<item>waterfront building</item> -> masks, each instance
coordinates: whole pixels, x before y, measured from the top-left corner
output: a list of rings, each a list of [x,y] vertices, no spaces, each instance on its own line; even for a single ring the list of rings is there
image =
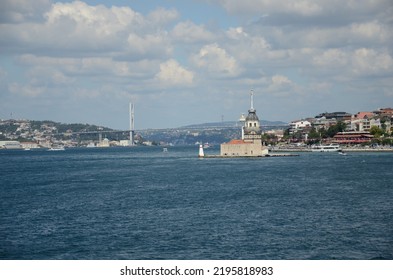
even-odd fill
[[[379,117],[384,117],[393,118],[393,109],[391,108],[381,108],[373,112],[376,115],[381,116]]]
[[[22,148],[25,149],[35,149],[40,148],[38,144],[35,142],[22,142],[20,143]]]
[[[307,120],[298,120],[290,123],[290,131],[289,129],[290,134],[293,134],[299,131],[302,131],[306,129],[311,128],[311,122],[310,122]]]
[[[316,130],[316,131],[320,131],[322,128],[326,130],[330,127],[337,124],[337,120],[333,118],[332,119],[328,119],[325,117],[320,117],[322,118],[317,118],[313,120],[312,125]]]
[[[333,138],[333,142],[339,144],[345,144],[352,145],[366,143],[370,142],[373,138],[373,134],[372,136],[369,132],[349,131],[351,132],[338,132]]]
[[[106,138],[105,138],[97,144],[97,147],[110,147],[110,141]]]
[[[132,146],[132,142],[129,140],[120,140],[119,142],[119,146],[125,147],[130,146]]]
[[[21,143],[18,141],[9,140],[5,141],[0,141],[0,149],[22,149]]]
[[[353,116],[351,121],[347,126],[347,130],[353,131],[357,131],[361,132],[365,131],[369,131],[372,126],[376,126],[380,128],[381,128],[381,125],[380,118],[376,117],[374,113],[370,112],[360,112],[354,115]]]
[[[264,156],[268,154],[268,148],[262,144],[262,132],[260,122],[253,105],[253,91],[251,91],[251,104],[247,117],[242,116],[241,121],[243,122],[242,131],[242,139],[236,139],[229,141],[231,142],[221,144],[220,149],[220,156],[246,157],[253,157]]]

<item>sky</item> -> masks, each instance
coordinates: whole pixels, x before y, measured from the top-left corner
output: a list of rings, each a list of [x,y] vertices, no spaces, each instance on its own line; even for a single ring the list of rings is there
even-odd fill
[[[194,0],[140,1],[135,0],[103,1],[0,0],[0,119],[52,120],[67,123],[89,123],[117,129],[129,129],[129,102],[135,105],[135,129],[170,128],[200,123],[238,120],[250,108],[250,90],[254,91],[254,106],[260,119],[288,122],[326,112],[343,111],[354,113],[393,106],[393,1],[389,0]]]

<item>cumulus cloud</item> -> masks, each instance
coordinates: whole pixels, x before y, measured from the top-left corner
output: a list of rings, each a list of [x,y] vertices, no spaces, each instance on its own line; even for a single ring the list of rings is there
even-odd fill
[[[148,16],[144,16],[128,7],[114,7],[109,8],[103,5],[92,6],[80,1],[68,3],[55,3],[44,15],[45,21],[32,24],[26,22],[16,25],[8,25],[0,30],[0,43],[5,47],[9,46],[8,51],[14,53],[16,45],[21,51],[39,53],[41,52],[65,55],[68,51],[72,56],[78,55],[92,55],[92,53],[101,53],[142,59],[151,56],[157,57],[162,56],[166,57],[172,51],[166,30],[156,28],[162,24],[173,20],[177,17],[177,12],[173,10],[158,9]]]
[[[149,34],[141,36],[136,34],[129,34],[127,41],[128,43],[127,52],[130,52],[133,56],[142,57],[165,57],[171,54],[172,50],[172,47],[165,33],[161,34],[159,33],[157,34]]]
[[[179,13],[176,9],[172,9],[168,10],[163,8],[157,8],[157,9],[149,13],[147,17],[148,21],[149,21],[154,25],[164,25],[174,21],[175,20],[179,17]]]
[[[82,79],[83,78],[96,78],[102,81],[103,79],[126,83],[132,80],[137,80],[141,81],[150,79],[155,75],[157,67],[157,61],[153,60],[127,61],[122,61],[114,60],[109,57],[87,57],[81,58],[37,56],[35,55],[27,54],[25,55],[21,55],[18,59],[18,63],[31,70],[30,72],[36,74],[34,75],[49,78],[51,76],[47,73],[55,73],[57,72],[65,77]]]
[[[193,82],[194,76],[192,72],[187,70],[181,66],[178,62],[172,59],[160,64],[160,71],[156,76],[158,79],[166,85],[191,85]]]
[[[388,74],[393,75],[393,59],[387,51],[378,52],[372,49],[361,48],[356,50],[353,54],[352,58],[353,64],[353,73],[360,75],[373,75],[380,74],[384,75]]]
[[[271,77],[270,85],[268,87],[268,91],[277,94],[277,93],[281,96],[288,96],[292,94],[295,90],[296,84],[294,83],[287,77],[286,76],[277,74]]]
[[[200,49],[199,53],[193,55],[192,59],[196,66],[200,68],[206,69],[209,73],[218,77],[232,77],[236,76],[240,74],[241,70],[236,61],[235,58],[229,55],[226,50],[218,46],[218,44],[209,44],[211,45],[206,45]]]
[[[11,83],[9,86],[9,91],[13,94],[29,97],[37,97],[41,95],[46,91],[45,87],[41,87],[32,85],[22,85],[15,83]]]
[[[348,61],[348,56],[346,52],[340,49],[329,49],[325,51],[319,56],[315,56],[313,59],[314,63],[319,66],[326,67],[330,67],[334,69],[338,67],[344,66],[347,65]]]
[[[182,41],[188,43],[202,42],[211,41],[216,37],[216,35],[209,31],[203,26],[194,24],[194,23],[190,21],[185,21],[187,22],[181,22],[177,24],[174,28],[172,32],[172,36],[178,41]]]

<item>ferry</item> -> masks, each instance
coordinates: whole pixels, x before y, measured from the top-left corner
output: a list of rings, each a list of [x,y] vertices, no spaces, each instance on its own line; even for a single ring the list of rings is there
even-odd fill
[[[314,152],[341,152],[342,150],[339,145],[335,144],[331,144],[329,145],[315,145],[311,147],[311,151]]]
[[[53,147],[47,150],[50,151],[65,151],[65,148],[63,146],[59,146],[57,147]]]

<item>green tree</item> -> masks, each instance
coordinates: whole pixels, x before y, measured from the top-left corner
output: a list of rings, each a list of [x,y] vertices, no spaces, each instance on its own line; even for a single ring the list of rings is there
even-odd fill
[[[317,139],[321,136],[320,135],[316,130],[314,126],[309,133],[308,136],[309,139]]]
[[[346,127],[346,124],[344,122],[340,121],[336,124],[331,126],[330,126],[328,130],[327,131],[327,136],[330,137],[334,137],[338,132],[342,132],[345,131]]]
[[[375,138],[378,138],[382,136],[384,132],[385,131],[377,126],[372,126],[369,131],[371,135],[372,134]]]
[[[336,124],[338,132],[344,132],[346,129],[346,123],[345,123],[341,121],[340,121]]]
[[[382,145],[389,145],[389,146],[393,145],[393,139],[385,138],[383,139],[382,140]]]

